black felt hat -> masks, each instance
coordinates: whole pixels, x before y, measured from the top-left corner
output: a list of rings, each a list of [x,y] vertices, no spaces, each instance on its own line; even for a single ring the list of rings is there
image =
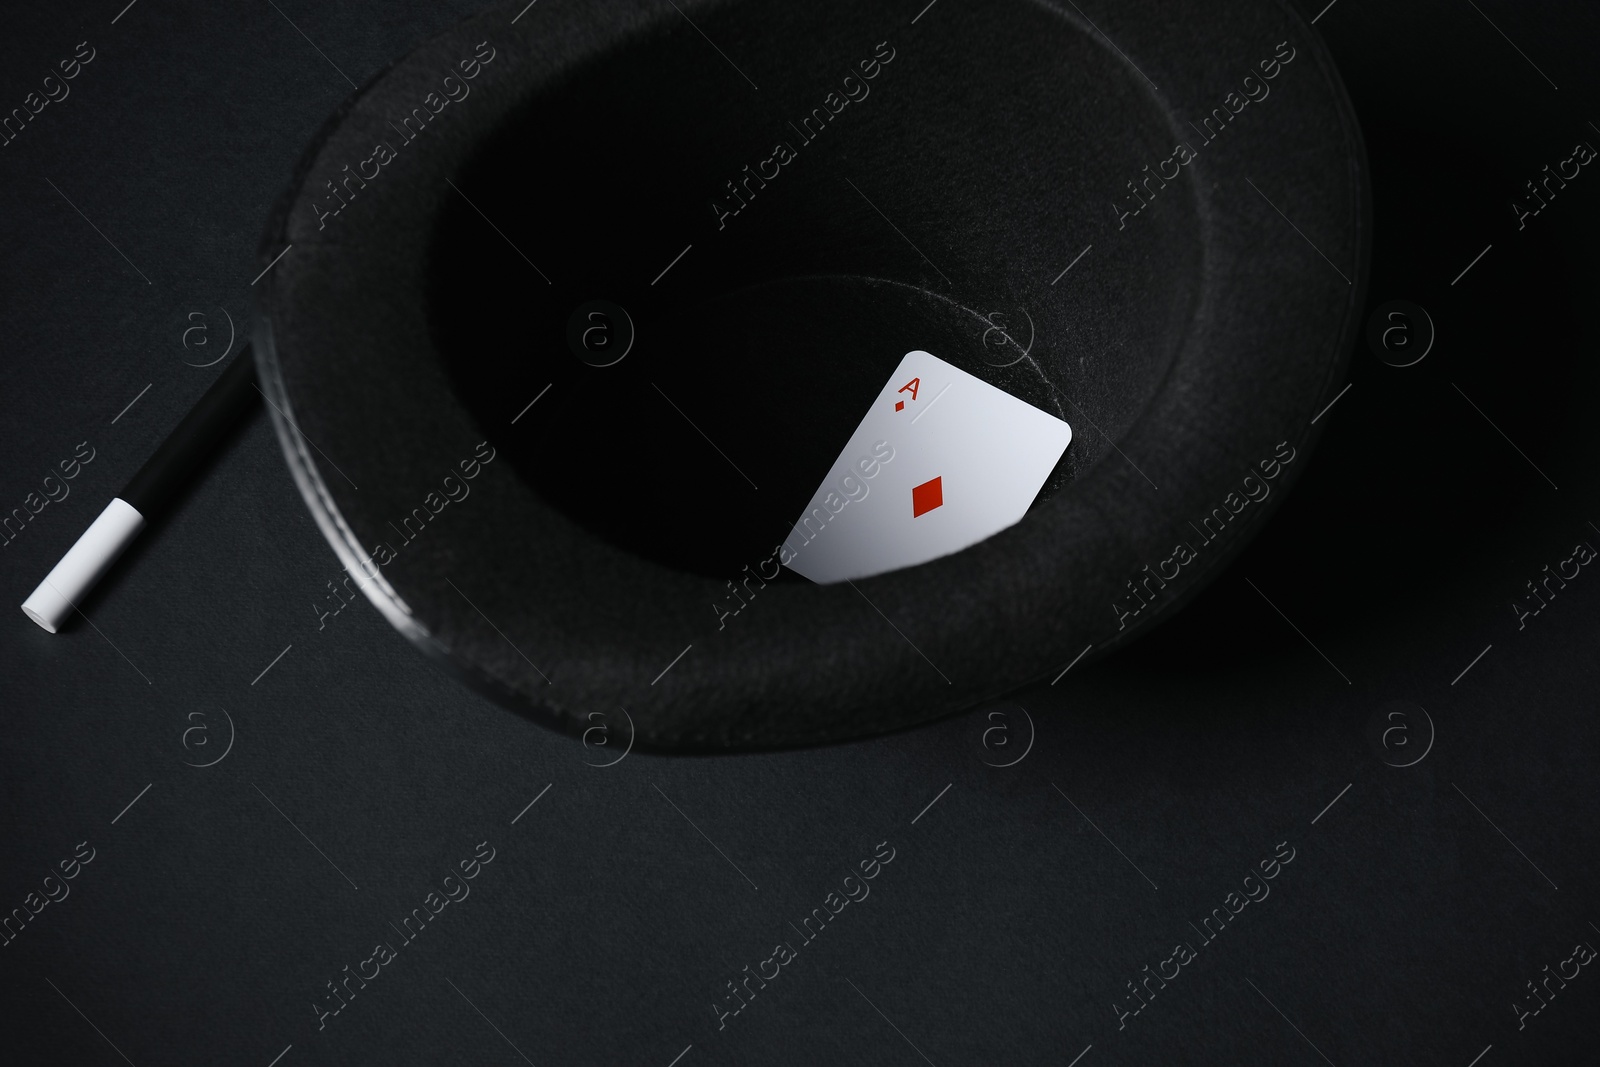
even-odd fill
[[[421,46],[354,96],[318,135],[266,231],[261,263],[291,248],[262,281],[255,349],[281,441],[302,494],[354,580],[405,636],[514,706],[568,731],[627,721],[639,746],[705,751],[804,744],[891,730],[957,711],[1113,650],[1179,608],[1248,541],[1307,464],[1316,415],[1338,389],[1362,299],[1371,227],[1365,158],[1353,111],[1317,34],[1289,4],[965,2],[652,2],[507,5]],[[772,565],[774,552],[900,357],[925,349],[1071,424],[1075,437],[1027,516],[1016,526],[953,556],[850,584],[816,586]]]

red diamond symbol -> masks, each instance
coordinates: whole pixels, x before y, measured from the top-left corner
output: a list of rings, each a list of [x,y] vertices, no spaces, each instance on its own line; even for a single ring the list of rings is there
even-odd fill
[[[904,406],[905,406],[904,401],[898,401],[895,406],[895,409],[897,412],[903,410]]]
[[[942,506],[943,501],[942,492],[942,477],[935,478],[914,487],[912,491],[914,518]]]

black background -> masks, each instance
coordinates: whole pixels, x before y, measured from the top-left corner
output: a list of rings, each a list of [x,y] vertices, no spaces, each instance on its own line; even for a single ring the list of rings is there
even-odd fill
[[[65,633],[51,637],[16,614],[0,631],[4,836],[0,907],[9,913],[85,840],[96,858],[0,952],[0,1046],[13,1062],[273,1062],[330,1062],[735,1063],[1042,1063],[1099,1062],[1590,1063],[1600,981],[1586,969],[1520,1029],[1513,1002],[1584,940],[1595,944],[1596,579],[1587,568],[1521,629],[1511,605],[1529,579],[1600,537],[1591,428],[1598,179],[1587,168],[1520,232],[1509,204],[1523,182],[1600,136],[1592,60],[1597,17],[1574,6],[1338,0],[1316,23],[1341,66],[1369,142],[1377,229],[1370,302],[1407,298],[1429,310],[1439,338],[1422,364],[1397,370],[1362,350],[1303,481],[1252,549],[1183,615],[1128,651],[998,705],[918,731],[830,749],[709,760],[619,754],[622,727],[583,743],[549,733],[466,692],[421,658],[362,601],[321,621],[314,605],[340,570],[293,488],[265,417],[248,423],[189,497],[140,541]],[[137,3],[113,25],[120,3],[7,11],[0,105],[9,110],[85,38],[97,56],[1,155],[5,432],[0,507],[10,510],[85,439],[96,458],[3,552],[7,594],[17,604],[214,378],[228,322],[246,336],[256,236],[305,143],[352,87],[475,8],[467,4]],[[471,889],[320,1032],[311,1004],[483,840],[498,851]],[[720,1030],[709,1005],[885,839],[897,858],[749,1007]],[[1271,888],[1120,1031],[1115,1004],[1283,841],[1296,851]],[[1426,758],[1404,770],[1385,765],[1367,730],[1395,699],[1425,707],[1436,736]],[[1414,709],[1407,736],[1409,760],[1428,737]],[[1087,15],[1114,35],[1112,6]]]

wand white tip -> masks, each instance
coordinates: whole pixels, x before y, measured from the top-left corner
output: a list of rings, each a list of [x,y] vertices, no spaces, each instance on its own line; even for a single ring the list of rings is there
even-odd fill
[[[120,498],[114,498],[21,606],[22,611],[33,621],[50,633],[55,633],[66,618],[145,525],[144,517],[132,506]]]

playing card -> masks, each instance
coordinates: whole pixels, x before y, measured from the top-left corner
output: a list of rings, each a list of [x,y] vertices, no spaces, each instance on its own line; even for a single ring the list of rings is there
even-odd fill
[[[865,577],[921,563],[961,550],[1020,521],[1071,440],[1069,424],[920,349],[905,356],[838,457],[785,542],[779,559],[797,573],[821,584]]]

